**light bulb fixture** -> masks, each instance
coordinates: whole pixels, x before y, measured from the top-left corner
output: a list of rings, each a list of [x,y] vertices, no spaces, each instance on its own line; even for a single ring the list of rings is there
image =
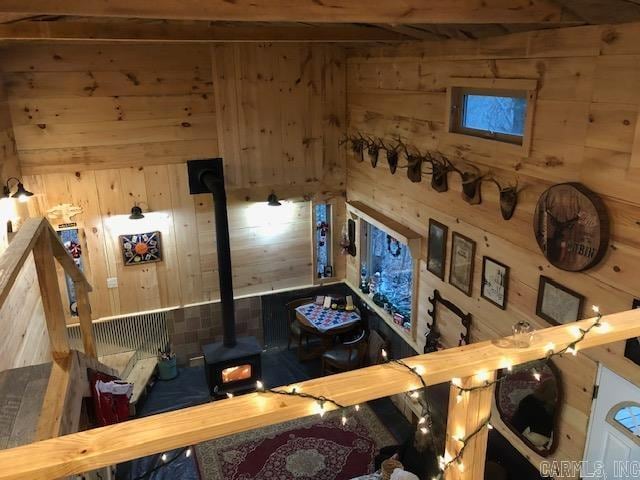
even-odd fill
[[[143,219],[144,215],[142,209],[138,204],[134,204],[134,205],[131,210],[131,214],[128,219],[136,220]]]
[[[270,206],[280,206],[282,205],[275,193],[276,192],[271,192],[268,197],[267,200],[267,204]]]
[[[23,183],[16,177],[10,177],[7,181],[3,189],[2,198],[13,198],[18,200],[19,202],[24,203],[28,201],[29,197],[33,196],[34,194],[25,188]],[[16,190],[12,195],[11,192],[10,183],[12,180],[15,181]]]

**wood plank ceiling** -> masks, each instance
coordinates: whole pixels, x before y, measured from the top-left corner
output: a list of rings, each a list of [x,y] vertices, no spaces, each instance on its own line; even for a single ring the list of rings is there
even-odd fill
[[[213,0],[204,5],[196,0],[160,0],[153,2],[142,0],[111,0],[107,2],[88,2],[77,0],[4,0],[0,5],[0,41],[61,40],[215,42],[238,41],[394,42],[415,40],[474,39],[501,35],[515,32],[576,25],[631,22],[640,20],[640,0],[493,0],[482,2],[474,0],[407,0],[403,2],[373,2],[362,0],[335,0],[330,4],[312,0],[295,2]]]

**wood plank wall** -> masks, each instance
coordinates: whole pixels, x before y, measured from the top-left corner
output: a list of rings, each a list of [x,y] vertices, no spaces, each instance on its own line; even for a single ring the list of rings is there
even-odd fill
[[[475,317],[471,335],[473,341],[511,334],[511,327],[517,320],[527,320],[542,328],[546,323],[534,314],[539,277],[544,274],[586,296],[586,305],[599,304],[605,313],[630,309],[634,297],[640,297],[640,195],[636,181],[629,175],[634,139],[640,107],[640,94],[637,86],[640,79],[640,24],[611,27],[587,27],[519,34],[473,42],[451,41],[410,46],[354,49],[348,53],[347,86],[349,129],[387,138],[400,135],[404,141],[421,149],[439,149],[457,160],[469,160],[498,176],[504,183],[518,181],[523,188],[514,218],[507,222],[500,215],[497,190],[490,182],[482,185],[483,204],[471,207],[461,199],[459,177],[450,174],[450,192],[438,194],[428,186],[428,176],[418,185],[407,180],[405,169],[392,176],[383,160],[375,170],[368,161],[360,164],[350,157],[348,165],[348,199],[366,202],[426,236],[429,217],[435,219],[478,242],[473,291],[471,298],[427,272],[423,261],[420,275],[419,322],[424,333],[428,297],[434,288]],[[445,86],[449,76],[538,79],[539,89],[534,125],[532,154],[527,158],[510,156],[476,142],[466,144],[452,143],[444,136]],[[604,197],[612,222],[611,248],[601,264],[585,273],[567,273],[550,266],[539,250],[532,232],[533,209],[540,194],[550,185],[565,181],[580,181]],[[640,368],[623,357],[624,344],[616,344],[575,358],[559,360],[566,400],[562,413],[559,448],[554,458],[582,460],[597,358],[640,386]],[[479,297],[481,264],[483,254],[511,266],[508,308],[504,312]],[[508,434],[513,443],[536,464],[541,459]],[[457,342],[458,328],[445,327],[445,343]],[[348,276],[353,282],[358,276],[357,264],[348,263]],[[448,260],[452,245],[449,233]]]
[[[45,363],[51,361],[49,340],[38,283],[33,255],[30,255],[17,278],[14,286],[6,301],[0,309],[0,331],[4,332],[0,339],[0,372],[8,369]]]
[[[223,156],[230,195],[230,220],[236,296],[311,284],[312,280],[310,210],[310,198],[342,198],[345,180],[345,159],[336,143],[345,127],[345,82],[343,53],[334,47],[253,45],[221,47],[214,50],[202,45],[17,45],[4,48],[2,65],[21,166],[27,186],[37,194],[29,204],[34,215],[61,203],[72,203],[84,209],[75,219],[84,232],[94,318],[189,304],[217,299],[218,293],[212,201],[207,195],[189,196],[185,160]],[[164,261],[146,266],[123,267],[116,236],[141,229],[162,231]],[[264,211],[264,199],[273,188],[279,196],[297,200],[286,208]],[[150,213],[142,223],[133,223],[126,218],[135,201]],[[108,289],[106,279],[116,276],[119,288]],[[344,275],[344,267],[337,266],[337,274]]]

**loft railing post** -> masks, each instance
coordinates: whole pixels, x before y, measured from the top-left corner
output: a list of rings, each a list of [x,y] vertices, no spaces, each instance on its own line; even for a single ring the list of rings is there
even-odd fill
[[[482,385],[495,379],[495,372],[488,372],[456,380],[451,384],[444,461],[448,462],[457,457],[462,450],[462,455],[445,470],[445,480],[475,480],[484,478],[484,473],[488,434],[487,422],[490,417],[494,390],[494,386],[487,387],[472,391],[463,392],[457,387],[470,388]],[[479,429],[481,430],[467,441],[464,440]]]
[[[75,281],[74,284],[76,294],[77,308],[80,331],[82,336],[82,340],[84,348],[84,352],[86,356],[97,359],[97,351],[91,315],[91,308],[89,300],[89,293],[84,282]]]
[[[50,233],[49,229],[43,229],[40,234],[33,249],[33,253],[43,305],[51,348],[51,353],[54,360],[59,360],[67,357],[70,352],[64,310],[58,282],[57,273],[51,243]]]

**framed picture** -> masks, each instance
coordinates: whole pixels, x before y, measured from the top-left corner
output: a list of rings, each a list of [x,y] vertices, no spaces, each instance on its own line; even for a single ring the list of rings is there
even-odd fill
[[[453,232],[452,239],[452,245],[451,262],[449,276],[449,283],[469,296],[472,294],[472,284],[474,268],[475,254],[475,249],[476,245],[474,241],[456,232]]]
[[[640,337],[635,337],[627,340],[625,350],[625,357],[631,360],[638,365],[640,365]],[[634,299],[632,306],[633,309],[640,309],[640,299]]]
[[[428,235],[428,245],[427,270],[435,275],[444,281],[445,274],[446,254],[446,248],[448,233],[448,227],[432,219],[429,220]]]
[[[162,260],[161,243],[161,233],[158,231],[153,232],[136,234],[122,235],[119,237],[123,258],[123,262],[125,266],[137,265],[147,263],[158,262]]]
[[[540,278],[536,310],[536,314],[542,318],[555,325],[565,324],[577,321],[581,318],[584,300],[582,295],[564,286],[557,283],[545,276],[541,276]]]
[[[509,267],[489,257],[484,256],[483,261],[481,291],[481,295],[483,298],[504,310],[506,307],[508,287],[509,277]]]
[[[84,272],[83,243],[81,231],[77,228],[77,224],[73,223],[62,224],[57,232],[60,239],[68,253],[73,258],[74,262],[79,269]],[[71,316],[77,316],[77,297],[75,289],[75,285],[71,277],[65,274],[65,280],[67,291],[69,310]]]

